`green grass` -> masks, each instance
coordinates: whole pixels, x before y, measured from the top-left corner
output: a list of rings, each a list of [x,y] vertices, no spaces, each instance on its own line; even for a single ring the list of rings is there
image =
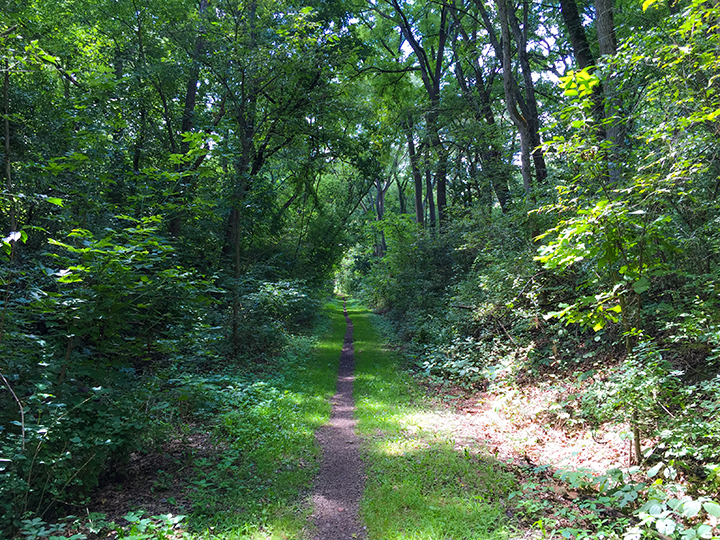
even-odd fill
[[[331,409],[328,398],[334,393],[339,360],[345,328],[341,304],[334,302],[325,307],[331,323],[319,338],[297,338],[281,358],[274,359],[272,373],[235,392],[229,389],[227,407],[217,418],[216,431],[221,451],[216,459],[196,459],[193,464],[195,490],[192,496],[193,512],[188,521],[191,530],[198,531],[190,536],[195,539],[281,539],[302,538],[308,522],[306,494],[318,469],[319,450],[314,439],[314,432],[328,420]]]
[[[401,358],[383,348],[383,342],[373,326],[370,313],[356,306],[348,306],[354,325],[356,364],[355,396],[360,430],[363,437],[364,458],[368,475],[361,512],[367,526],[370,540],[393,540],[488,539],[507,538],[511,533],[506,515],[506,505],[509,494],[517,489],[515,477],[503,470],[500,463],[476,449],[456,450],[453,443],[442,432],[424,427],[422,418],[427,409],[422,392],[408,374],[401,369]]]

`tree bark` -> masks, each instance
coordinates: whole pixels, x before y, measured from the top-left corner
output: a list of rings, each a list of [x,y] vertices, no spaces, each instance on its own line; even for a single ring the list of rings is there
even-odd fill
[[[429,146],[436,154],[437,164],[435,171],[435,183],[438,191],[437,195],[438,219],[441,225],[446,218],[447,194],[447,151],[444,147],[440,133],[438,123],[440,108],[440,83],[444,66],[444,58],[448,35],[448,18],[449,10],[448,6],[443,4],[441,8],[438,36],[437,51],[432,47],[430,57],[425,47],[418,42],[410,22],[401,8],[397,0],[391,0],[390,3],[399,19],[398,24],[404,37],[413,50],[417,59],[423,84],[428,95],[429,107],[426,118]]]
[[[463,55],[471,68],[475,79],[474,92],[470,90],[471,82],[467,80],[460,59],[461,55],[455,50],[455,75],[463,94],[472,105],[475,112],[475,117],[478,122],[484,121],[489,128],[490,135],[489,140],[485,141],[480,152],[480,161],[483,173],[488,179],[503,212],[506,213],[509,209],[511,200],[507,175],[501,152],[493,137],[497,128],[496,120],[492,107],[490,85],[485,83],[485,77],[477,57],[477,53],[473,49],[472,56],[467,53]],[[475,44],[475,36],[471,37],[465,29],[456,10],[453,10],[454,24],[455,29],[462,36],[464,44]],[[473,164],[477,170],[477,160],[473,160]]]
[[[425,158],[426,163],[425,172],[426,194],[426,205],[428,209],[429,215],[429,223],[430,227],[435,227],[437,223],[436,218],[435,202],[434,200],[432,176],[429,166],[427,163],[427,155]]]
[[[575,0],[560,0],[561,13],[567,30],[573,51],[574,56],[579,68],[583,70],[595,67],[595,60],[592,54],[588,40],[580,17],[578,8]]]
[[[547,178],[547,169],[542,148],[542,141],[540,133],[540,122],[534,85],[527,47],[527,34],[529,23],[529,8],[527,0],[523,1],[523,25],[522,30],[515,14],[507,10],[508,21],[516,42],[518,60],[523,78],[525,99],[522,109],[528,125],[532,158],[535,168],[535,176],[538,184],[544,183]]]

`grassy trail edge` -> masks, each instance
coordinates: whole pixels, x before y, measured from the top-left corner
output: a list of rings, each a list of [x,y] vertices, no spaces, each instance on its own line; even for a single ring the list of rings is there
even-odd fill
[[[430,418],[438,418],[429,399],[403,366],[403,360],[398,354],[388,350],[373,321],[375,316],[357,305],[348,302],[348,312],[355,326],[355,397],[359,430],[363,441],[363,451],[367,475],[365,495],[361,504],[361,514],[367,525],[369,540],[430,540],[453,539],[493,540],[509,538],[514,533],[507,516],[507,498],[517,487],[515,478],[479,445],[474,448],[457,448],[449,434],[425,422]]]

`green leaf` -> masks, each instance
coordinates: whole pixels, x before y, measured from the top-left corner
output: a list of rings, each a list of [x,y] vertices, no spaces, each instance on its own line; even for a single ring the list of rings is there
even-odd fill
[[[658,516],[664,512],[666,508],[664,504],[660,501],[656,499],[651,499],[641,507],[639,511],[641,513],[646,513],[653,516]]]
[[[48,197],[46,200],[50,203],[58,206],[63,207],[63,200],[59,198],[52,197]]]
[[[695,517],[701,511],[702,505],[700,501],[692,500],[685,502],[682,507],[682,515],[688,518]]]
[[[712,502],[707,502],[703,504],[703,508],[704,508],[706,512],[712,516],[720,518],[720,505],[716,503]]]
[[[662,462],[658,463],[649,470],[648,470],[647,474],[648,478],[652,478],[657,475],[660,470],[664,465],[664,464],[665,463]]]
[[[645,277],[643,277],[638,280],[632,285],[633,290],[638,294],[641,294],[646,291],[650,289],[650,281]]]
[[[712,538],[712,527],[708,525],[700,525],[697,530],[697,533],[700,538],[708,539]]]
[[[659,519],[656,523],[656,528],[659,533],[669,536],[673,534],[676,528],[677,524],[673,519],[668,518]]]

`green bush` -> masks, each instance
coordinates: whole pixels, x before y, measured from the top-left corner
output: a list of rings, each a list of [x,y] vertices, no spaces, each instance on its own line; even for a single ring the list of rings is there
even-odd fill
[[[52,515],[56,507],[80,500],[96,487],[106,464],[111,460],[122,460],[136,447],[146,423],[138,414],[140,394],[126,392],[120,380],[123,376],[119,374],[114,389],[78,387],[74,379],[63,385],[50,385],[47,380],[39,379],[34,382],[35,392],[23,401],[23,416],[18,415],[18,409],[4,409],[0,421],[0,505],[3,511],[0,521],[0,532],[20,526],[22,517]]]

